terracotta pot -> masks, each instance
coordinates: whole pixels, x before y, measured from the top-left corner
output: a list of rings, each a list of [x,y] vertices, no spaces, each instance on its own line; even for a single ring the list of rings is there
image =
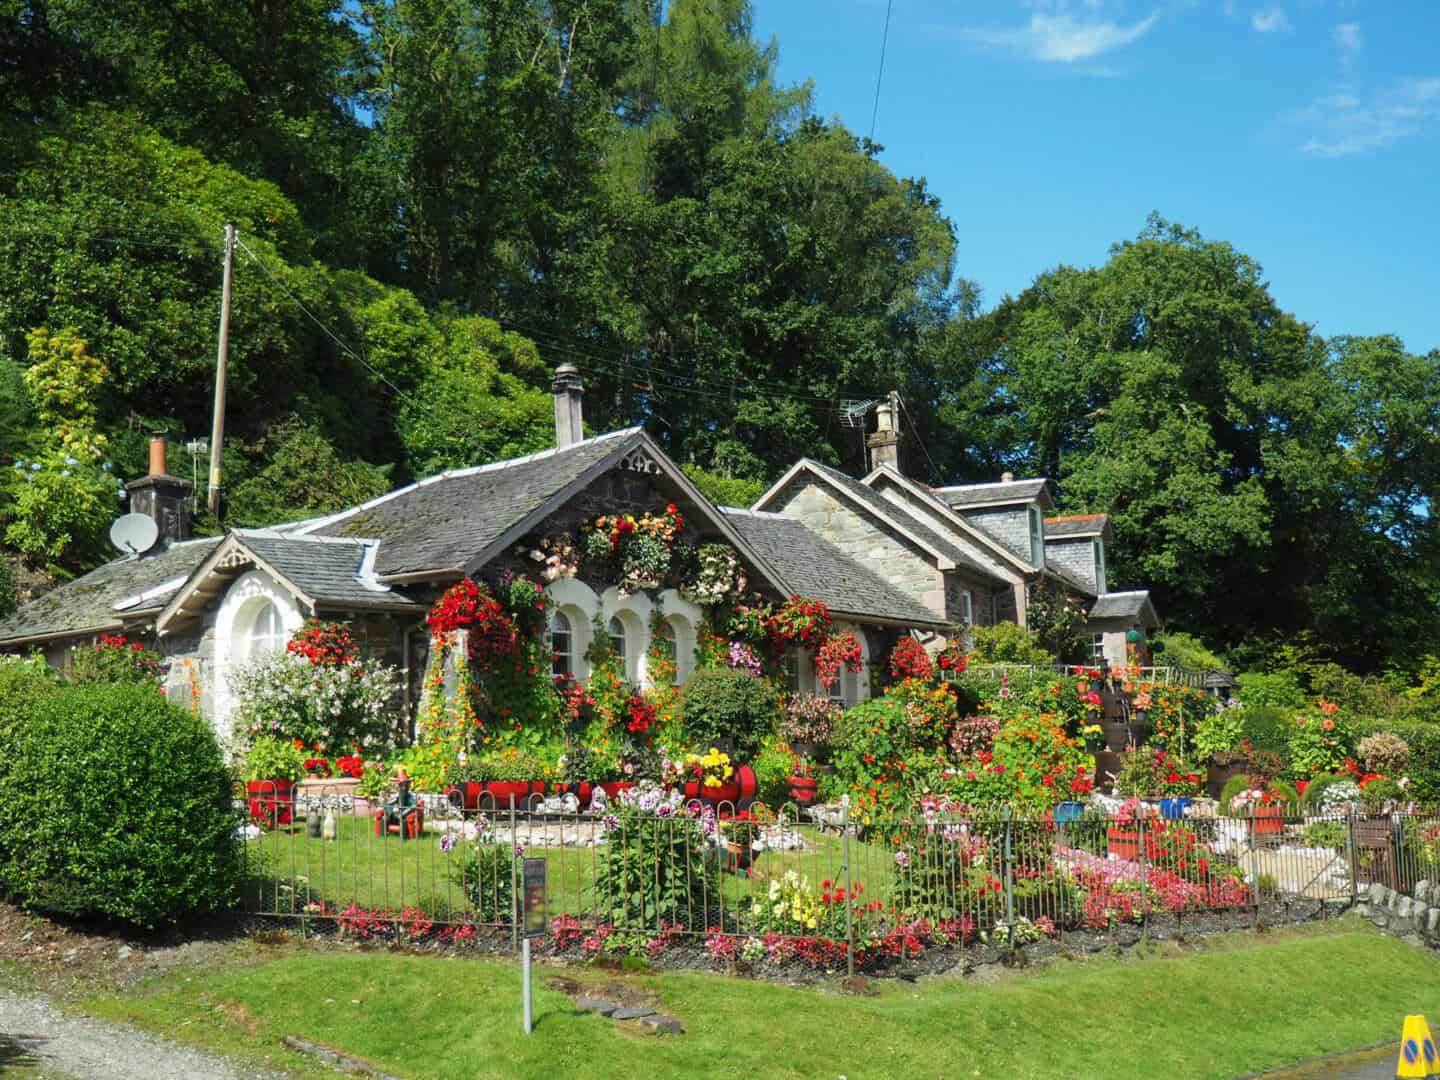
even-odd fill
[[[1120,859],[1129,860],[1135,860],[1139,858],[1141,847],[1141,835],[1139,829],[1128,826],[1111,826],[1107,830],[1108,852]]]
[[[817,798],[818,782],[814,777],[791,776],[788,781],[790,795],[798,804],[807,805]]]
[[[1278,805],[1258,805],[1250,808],[1248,814],[1252,835],[1271,835],[1281,833],[1284,828],[1284,817],[1285,807]]]
[[[294,781],[285,778],[247,781],[247,793],[249,797],[249,809],[252,819],[271,828],[292,822]]]

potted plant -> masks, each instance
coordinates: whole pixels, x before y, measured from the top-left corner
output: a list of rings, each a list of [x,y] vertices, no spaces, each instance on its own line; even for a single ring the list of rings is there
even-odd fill
[[[1149,723],[1148,712],[1152,705],[1152,695],[1146,690],[1142,690],[1134,695],[1131,702],[1132,708],[1133,724],[1148,727]]]
[[[686,759],[693,779],[686,786],[686,796],[699,798],[714,804],[729,803],[733,806],[740,796],[740,785],[735,779],[735,771],[731,763],[730,755],[713,746],[704,754],[689,754]],[[694,784],[694,795],[691,794],[691,784]]]
[[[1146,818],[1154,816],[1154,809],[1145,805],[1137,798],[1132,796],[1121,807],[1107,828],[1107,844],[1109,853],[1122,860],[1133,860],[1138,858],[1142,847],[1142,838]]]
[[[793,693],[786,698],[779,728],[779,736],[798,754],[815,761],[828,752],[828,745],[832,736],[834,723],[842,711],[840,704],[832,699],[812,693]]]
[[[273,737],[263,736],[254,740],[245,756],[243,776],[247,786],[250,814],[255,821],[263,821],[269,828],[290,823],[292,816],[294,783],[306,774],[305,760],[300,751],[292,743]]]
[[[737,873],[749,867],[753,858],[753,844],[767,826],[774,823],[774,816],[761,804],[756,804],[749,809],[737,813],[723,819],[721,829],[726,845],[726,871]]]
[[[620,792],[635,787],[633,766],[628,766],[619,753],[609,748],[596,748],[591,751],[589,772],[592,782],[604,791],[607,799],[613,800]]]
[[[1298,797],[1293,788],[1281,781],[1272,779],[1262,787],[1243,787],[1224,803],[1224,809],[1232,815],[1245,818],[1248,822],[1251,836],[1276,835],[1283,832],[1285,815],[1288,807],[1298,803]]]
[[[1098,723],[1088,723],[1081,726],[1079,734],[1084,741],[1086,752],[1093,754],[1106,750],[1108,747],[1104,727]]]
[[[818,782],[814,776],[813,763],[803,755],[797,753],[793,760],[793,771],[788,780],[789,796],[802,806],[807,806],[816,800],[818,789]]]
[[[531,794],[544,794],[546,784],[537,778],[544,775],[544,765],[532,752],[512,747],[478,756],[476,776],[484,780],[484,791],[480,798],[482,803],[487,797],[496,809],[504,809],[513,806],[524,809]]]

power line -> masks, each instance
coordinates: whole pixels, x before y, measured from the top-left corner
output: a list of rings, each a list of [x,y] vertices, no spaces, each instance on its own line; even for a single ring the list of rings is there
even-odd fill
[[[441,424],[447,422],[418,400],[403,391],[384,374],[367,361],[306,306],[284,283],[280,281],[259,256],[237,236],[235,242],[265,274],[267,278],[346,354],[362,366],[388,387],[399,398],[409,403]]]
[[[915,431],[915,438],[931,467],[933,476],[937,482],[943,482],[944,476],[930,453],[919,433],[919,428],[908,408],[903,397],[897,394],[897,398],[911,430]]]
[[[893,4],[893,0],[887,0],[887,7],[882,40],[882,47],[872,110],[872,119],[870,127],[869,140],[873,142],[878,112],[878,106],[885,59],[888,42],[888,32]]]

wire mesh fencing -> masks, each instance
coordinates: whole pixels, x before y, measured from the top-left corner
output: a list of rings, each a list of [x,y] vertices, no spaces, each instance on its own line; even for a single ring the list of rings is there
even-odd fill
[[[702,942],[716,956],[763,949],[831,968],[911,956],[935,945],[1021,945],[1036,941],[1170,935],[1285,924],[1338,915],[1373,881],[1404,892],[1421,879],[1440,880],[1440,814],[1412,810],[1377,816],[1258,807],[1245,817],[1212,816],[1201,803],[1168,818],[1155,807],[1111,814],[1071,804],[1046,814],[999,808],[881,820],[853,821],[842,808],[782,806],[773,815],[708,804],[656,789],[585,811],[536,797],[503,807],[458,807],[441,797],[420,796],[412,806],[347,798],[244,800],[246,876],[242,908],[252,915],[295,921],[307,933],[417,942],[487,940],[493,947],[517,947],[520,867],[526,857],[546,860],[551,949],[653,955],[677,942]]]

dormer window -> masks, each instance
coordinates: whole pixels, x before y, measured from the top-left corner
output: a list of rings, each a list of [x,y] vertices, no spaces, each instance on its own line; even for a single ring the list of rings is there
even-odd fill
[[[1043,569],[1045,565],[1045,557],[1042,514],[1038,506],[1031,505],[1028,509],[1030,532],[1031,562],[1035,567]]]
[[[1106,572],[1104,556],[1104,541],[1098,538],[1092,541],[1096,592],[1102,595],[1107,591],[1106,584]]]

